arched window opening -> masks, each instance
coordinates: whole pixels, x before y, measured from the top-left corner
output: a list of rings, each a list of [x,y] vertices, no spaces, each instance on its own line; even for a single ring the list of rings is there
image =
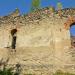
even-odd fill
[[[72,23],[70,27],[70,31],[71,43],[72,47],[75,47],[75,23]]]
[[[12,29],[14,30],[11,30],[12,41],[11,48],[14,49],[16,48],[16,42],[17,36],[16,38],[17,29]]]

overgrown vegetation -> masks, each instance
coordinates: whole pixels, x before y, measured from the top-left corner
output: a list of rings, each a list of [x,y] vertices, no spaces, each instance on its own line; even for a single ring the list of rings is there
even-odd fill
[[[2,68],[4,69],[0,70],[0,75],[13,75],[12,69],[10,68]]]
[[[31,11],[29,12],[31,12],[29,15],[30,16],[32,16],[32,14],[31,14],[33,12],[37,12],[38,15],[39,8],[41,11],[41,9],[45,9],[41,7],[41,2],[43,1],[39,0],[32,0],[31,7]],[[57,9],[58,11],[57,12],[60,18],[62,18],[62,5],[61,1],[58,1],[57,4]],[[44,10],[42,10],[46,13],[51,13],[53,16],[55,13],[55,7],[49,5],[48,7],[44,7],[46,8],[50,8],[47,10],[48,9]],[[24,15],[25,17],[25,14]]]
[[[62,3],[60,2],[57,3],[57,8],[59,16],[62,17],[62,10],[61,12],[62,8]]]
[[[40,8],[40,0],[32,0],[32,4],[31,11],[36,10]]]
[[[20,75],[21,73],[21,67],[19,63],[14,66],[16,67],[12,67],[8,68],[7,66],[8,60],[5,62],[0,61],[0,75]],[[61,71],[62,70],[60,70],[56,71],[53,75],[75,75],[75,74],[70,73]],[[26,75],[36,75],[34,74],[23,74]],[[14,72],[14,70],[15,70],[15,71]]]
[[[4,63],[1,59],[0,64],[0,75],[20,75],[21,69],[20,68],[20,64],[16,64],[15,67],[8,67],[10,68],[7,67],[8,61],[7,59]],[[14,70],[15,70],[15,71],[14,72]]]

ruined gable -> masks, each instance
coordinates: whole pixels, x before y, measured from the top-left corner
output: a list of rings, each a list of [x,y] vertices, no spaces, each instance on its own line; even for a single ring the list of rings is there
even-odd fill
[[[75,57],[72,57],[72,54],[74,50],[70,51],[71,49],[71,41],[70,32],[69,27],[70,29],[71,24],[75,22],[74,18],[75,16],[75,9],[64,9],[60,11],[62,11],[61,15],[63,16],[61,17],[59,16],[58,11],[51,12],[48,8],[44,8],[46,9],[41,9],[36,11],[32,13],[30,13],[26,15],[20,15],[17,11],[15,14],[15,12],[7,16],[1,17],[0,18],[0,46],[1,52],[3,48],[3,52],[6,51],[5,53],[7,55],[6,58],[10,58],[9,64],[16,64],[18,61],[21,64],[28,65],[26,64],[33,65],[39,65],[39,62],[42,66],[42,64],[46,65],[52,65],[50,68],[44,68],[52,71],[52,69],[55,70],[61,68],[68,71],[72,68],[75,69],[72,66],[67,69],[66,67],[71,65],[72,63],[74,66],[75,61],[73,60],[71,60],[75,58]],[[13,51],[15,51],[15,54],[13,55],[11,55],[12,50]],[[1,57],[5,58],[3,54],[4,54],[4,53],[0,53],[2,54]],[[27,68],[29,69],[28,66]],[[14,62],[13,60],[14,58]],[[33,71],[33,68],[32,69]]]

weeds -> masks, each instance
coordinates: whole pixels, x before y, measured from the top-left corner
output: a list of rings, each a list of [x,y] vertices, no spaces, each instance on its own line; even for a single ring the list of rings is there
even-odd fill
[[[8,59],[4,62],[2,58],[0,61],[0,75],[20,75],[21,72],[20,65],[19,63],[14,66],[16,67],[11,67],[9,68],[7,67],[9,59]],[[14,71],[15,69],[15,73]]]

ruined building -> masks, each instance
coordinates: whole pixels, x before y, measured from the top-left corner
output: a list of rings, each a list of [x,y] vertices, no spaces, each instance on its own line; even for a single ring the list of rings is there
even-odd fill
[[[3,59],[5,60],[9,58],[9,63],[7,64],[14,64],[19,63],[24,66],[25,66],[25,71],[27,71],[33,73],[37,73],[37,75],[41,75],[39,74],[45,72],[44,74],[46,75],[45,73],[49,74],[49,75],[56,70],[60,69],[65,71],[74,72],[75,68],[75,50],[72,43],[74,43],[75,43],[75,40],[74,42],[71,40],[70,31],[70,27],[75,24],[75,10],[74,8],[68,9],[68,8],[60,10],[58,11],[61,11],[61,16],[59,16],[59,12],[57,11],[52,12],[47,8],[43,8],[45,9],[41,9],[27,15],[20,15],[18,11],[16,11],[8,15],[9,16],[0,17],[0,59],[4,58]]]

